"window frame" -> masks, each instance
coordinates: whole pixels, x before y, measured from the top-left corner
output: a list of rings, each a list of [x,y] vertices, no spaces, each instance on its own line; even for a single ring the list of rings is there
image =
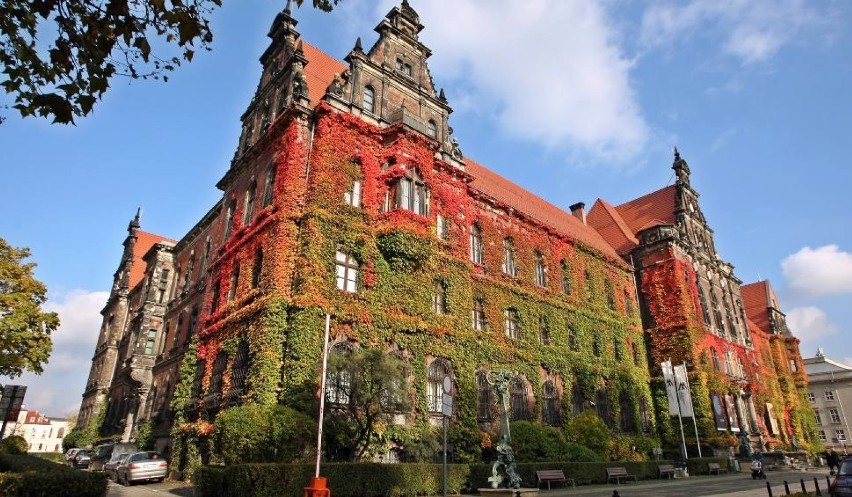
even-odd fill
[[[362,93],[362,110],[370,114],[375,115],[375,90],[372,85],[366,84]]]
[[[454,396],[455,384],[452,367],[448,360],[441,357],[437,357],[432,361],[427,369],[427,409],[430,414],[438,414],[443,412],[443,379],[448,376],[452,380],[453,388],[449,395]]]
[[[507,275],[514,278],[518,276],[516,260],[516,253],[513,239],[510,236],[503,239],[503,257],[502,270],[503,274]]]
[[[540,251],[536,251],[535,256],[536,260],[535,273],[535,281],[536,285],[542,288],[547,288],[548,284],[547,277],[547,268],[544,256]]]
[[[477,265],[483,265],[484,255],[484,251],[482,233],[481,227],[475,223],[471,225],[469,239],[470,261]]]
[[[472,328],[475,331],[486,331],[488,326],[484,299],[481,295],[474,298],[474,305],[471,312]]]
[[[243,227],[251,223],[253,217],[256,198],[257,181],[253,179],[245,193],[244,200],[242,223]]]
[[[354,179],[344,194],[344,202],[348,205],[355,207],[361,207],[362,203],[362,184],[360,179]]]
[[[522,333],[519,312],[514,308],[508,308],[504,310],[504,333],[506,337],[515,340],[520,340],[522,337]]]
[[[336,288],[341,291],[348,293],[358,293],[360,284],[360,263],[355,256],[345,250],[339,246],[335,253],[335,272]]]

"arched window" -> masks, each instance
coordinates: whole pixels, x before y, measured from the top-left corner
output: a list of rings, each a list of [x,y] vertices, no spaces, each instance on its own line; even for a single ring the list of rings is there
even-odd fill
[[[434,120],[430,119],[427,123],[427,134],[429,137],[436,138],[437,136],[437,128],[436,123]]]
[[[734,374],[733,370],[732,359],[731,360],[732,352],[728,350],[725,354],[725,371],[729,376],[733,376]]]
[[[254,260],[252,268],[252,277],[251,284],[252,288],[256,288],[260,285],[261,273],[263,265],[263,251],[261,247],[258,247],[256,251]]]
[[[65,428],[63,427],[61,428],[60,428],[57,434],[58,439],[59,438],[63,438],[65,434]]]
[[[214,362],[209,385],[209,395],[216,396],[221,396],[223,383],[223,374],[226,368],[228,360],[227,352],[221,351],[217,355]]]
[[[407,210],[423,216],[428,215],[429,191],[415,168],[410,168],[406,175],[400,178],[397,182],[395,190],[395,204],[396,208]]]
[[[481,422],[487,422],[493,420],[494,402],[494,393],[492,387],[488,382],[487,377],[487,373],[483,371],[478,371],[476,375],[477,401],[476,407],[477,411],[477,419]]]
[[[479,265],[483,264],[483,250],[482,235],[480,227],[476,224],[472,224],[470,230],[470,258],[473,263]]]
[[[263,207],[265,207],[271,204],[273,199],[275,178],[276,174],[276,168],[272,165],[268,170],[266,177],[264,188]]]
[[[256,180],[253,180],[246,191],[244,201],[244,207],[242,224],[247,226],[253,217],[257,186]]]
[[[609,400],[606,385],[602,385],[595,391],[595,406],[597,414],[608,426],[612,427],[612,421],[609,406]]]
[[[502,269],[503,273],[513,277],[517,276],[517,270],[515,260],[515,249],[513,240],[510,238],[505,238],[503,241],[503,260]]]
[[[249,346],[247,339],[243,336],[240,340],[234,359],[231,382],[231,391],[233,391],[235,396],[242,394],[246,383],[246,377],[250,363]]]
[[[544,256],[540,252],[536,252],[535,256],[536,260],[535,281],[538,286],[543,287],[547,287],[547,274]]]
[[[712,365],[715,371],[719,371],[721,370],[721,366],[719,360],[718,354],[715,348],[711,347],[710,349],[710,353]]]
[[[553,426],[559,426],[561,423],[561,407],[560,405],[558,391],[553,380],[549,379],[542,384],[542,417],[544,423]]]
[[[427,373],[427,400],[429,412],[436,413],[442,412],[443,394],[443,382],[445,377],[452,377],[452,370],[448,361],[442,358],[436,358],[429,366]]]
[[[472,321],[472,330],[481,331],[485,329],[487,325],[484,302],[484,299],[480,296],[474,297],[474,306],[471,313]]]
[[[621,431],[627,433],[634,433],[636,430],[636,426],[633,413],[633,410],[629,395],[623,390],[619,395],[619,402],[621,422]]]
[[[573,414],[576,415],[581,413],[585,410],[587,402],[580,386],[580,385],[575,382],[572,388],[572,404]]]
[[[209,260],[210,254],[212,247],[212,243],[209,237],[208,237],[205,243],[199,275],[199,279],[204,279],[206,273]]]
[[[514,377],[510,385],[510,394],[511,416],[511,421],[526,420],[530,420],[529,395],[529,390],[526,381],[520,377]]]
[[[374,89],[370,86],[366,85],[363,92],[362,105],[363,110],[371,114],[375,114],[375,107],[374,103],[375,95]]]
[[[233,228],[234,220],[234,216],[236,207],[236,203],[234,199],[230,199],[228,203],[227,202],[225,221],[225,226],[223,240],[227,240],[230,235]]]
[[[521,339],[521,332],[517,310],[510,308],[504,311],[504,330],[507,337],[514,339]]]

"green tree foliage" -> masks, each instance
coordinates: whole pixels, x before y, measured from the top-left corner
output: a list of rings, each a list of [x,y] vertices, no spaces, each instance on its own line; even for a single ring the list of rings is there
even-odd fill
[[[341,402],[327,407],[329,423],[333,430],[328,449],[335,452],[338,459],[360,460],[372,454],[373,450],[380,447],[384,448],[384,431],[395,414],[409,411],[409,394],[404,361],[379,350],[365,348],[350,354],[332,354],[329,359],[328,371],[334,388],[338,390],[337,400],[345,399],[349,402]],[[333,378],[344,378],[345,380],[335,382]]]
[[[33,270],[37,264],[24,261],[31,256],[28,248],[16,248],[9,245],[4,239],[0,238],[0,375],[14,377],[19,376],[26,370],[38,374],[43,373],[43,364],[47,363],[52,349],[51,334],[59,325],[59,318],[55,312],[43,312],[42,306],[46,301],[47,290],[45,285],[33,277]]]
[[[14,101],[13,106],[23,117],[34,116],[52,117],[54,123],[73,123],[75,117],[86,116],[109,87],[112,77],[123,76],[133,79],[168,79],[167,75],[185,61],[190,63],[197,49],[209,50],[214,37],[208,21],[211,13],[222,4],[222,0],[192,0],[176,1],[154,0],[0,0],[0,62],[3,68],[0,83]],[[329,12],[340,0],[313,0],[313,6]]]
[[[542,425],[527,421],[518,421],[511,424],[513,450],[517,461],[526,463],[531,462],[598,462],[603,460],[599,454],[581,444],[567,441],[564,433],[555,427]]]
[[[312,448],[317,428],[316,422],[306,415],[284,406],[268,406],[250,405],[229,408],[221,412],[216,419],[216,436],[218,444],[218,450],[226,464],[261,462],[281,462],[286,463],[295,462],[306,458]]]
[[[135,441],[137,447],[141,450],[154,450],[153,424],[151,420],[146,420],[139,426]]]
[[[17,435],[12,435],[4,438],[0,443],[0,454],[7,454],[18,455],[27,453],[29,446],[25,439],[21,436]]]
[[[605,424],[594,412],[587,410],[572,418],[568,421],[565,427],[565,434],[568,441],[584,446],[596,453],[599,457],[604,458],[608,455],[609,443],[611,435],[609,430]]]

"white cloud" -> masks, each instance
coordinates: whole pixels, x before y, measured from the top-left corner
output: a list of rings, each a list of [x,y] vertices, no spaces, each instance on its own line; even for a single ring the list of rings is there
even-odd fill
[[[793,308],[787,314],[787,322],[790,329],[794,335],[801,340],[803,344],[819,344],[820,340],[835,334],[839,332],[839,327],[834,323],[830,321],[825,311],[817,307],[811,306]]]
[[[85,387],[91,365],[91,359],[99,333],[102,318],[100,311],[106,303],[109,293],[100,291],[91,291],[79,289],[63,294],[50,296],[50,300],[44,306],[45,310],[58,312],[60,320],[60,328],[52,334],[53,351],[42,375],[27,373],[16,379],[0,378],[0,382],[28,386],[24,404],[27,408],[37,410],[46,415],[57,417],[78,411],[82,393]]]
[[[784,46],[794,41],[804,28],[823,24],[822,16],[816,12],[815,6],[803,0],[695,0],[686,3],[678,2],[652,3],[644,13],[640,38],[642,45],[647,49],[655,49],[673,45],[694,36],[719,38],[721,50],[747,64],[764,61],[772,57]]]
[[[484,119],[494,119],[506,135],[557,149],[578,151],[599,161],[624,162],[635,157],[648,140],[649,131],[636,100],[629,78],[632,65],[618,45],[618,33],[602,2],[591,0],[565,2],[561,0],[455,0],[449,13],[444,2],[417,2],[414,6],[426,28],[421,34],[422,41],[434,51],[430,66],[433,77],[447,85],[448,99],[457,112],[481,113]],[[398,1],[383,1],[369,14],[383,16]],[[475,95],[477,106],[468,108],[456,96]],[[367,12],[355,8],[353,1],[349,13],[362,17]]]
[[[781,263],[783,273],[789,288],[803,296],[810,297],[825,295],[840,294],[852,292],[852,253],[841,250],[837,245],[832,244],[813,249],[809,247],[804,247],[796,253],[788,256]]]

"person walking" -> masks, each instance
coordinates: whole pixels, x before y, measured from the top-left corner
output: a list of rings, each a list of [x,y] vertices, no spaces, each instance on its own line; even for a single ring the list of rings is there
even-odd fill
[[[836,471],[839,471],[840,461],[840,457],[832,448],[828,448],[826,460],[830,470],[830,474],[832,475],[836,474]]]

